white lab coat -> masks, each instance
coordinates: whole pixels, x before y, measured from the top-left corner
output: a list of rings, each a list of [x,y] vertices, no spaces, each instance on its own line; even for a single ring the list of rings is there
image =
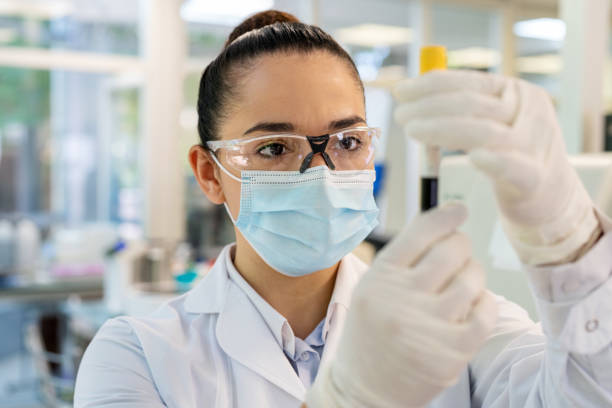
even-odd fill
[[[299,407],[306,391],[262,317],[243,291],[229,279],[224,257],[220,258],[204,280],[189,292],[164,305],[148,318],[121,317],[108,321],[96,336],[86,352],[77,378],[75,407],[181,407],[252,408]],[[612,234],[608,233],[578,264],[540,270],[535,286],[549,339],[543,336],[540,325],[532,322],[521,308],[499,296],[500,316],[494,333],[461,376],[457,384],[444,391],[430,406],[436,408],[503,407],[612,407],[612,281],[609,277],[612,266]],[[322,364],[334,354],[346,315],[347,309],[336,311],[330,324]],[[342,259],[341,268],[346,285],[354,286],[368,267],[352,255]],[[559,303],[546,298],[546,289],[553,298],[556,288],[562,288],[573,297]],[[597,329],[584,334],[585,322],[598,319]]]

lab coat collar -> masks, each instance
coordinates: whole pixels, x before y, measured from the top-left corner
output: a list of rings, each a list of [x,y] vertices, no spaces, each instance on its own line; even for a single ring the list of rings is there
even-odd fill
[[[185,307],[188,313],[220,313],[225,302],[228,288],[231,283],[228,274],[228,267],[227,262],[231,262],[230,251],[234,244],[230,244],[223,248],[211,270],[206,275],[187,296]],[[351,253],[343,258],[340,264],[333,293],[328,307],[327,316],[333,316],[334,310],[338,305],[348,310],[353,289],[367,268],[367,265]],[[323,332],[325,337],[329,328],[329,319],[327,319]]]
[[[207,275],[189,294],[185,303],[186,312],[197,313],[219,313],[216,329],[216,335],[220,346],[229,356],[241,364],[258,373],[299,400],[303,400],[306,390],[262,316],[247,296],[228,276],[228,261],[231,244],[223,249],[216,262]],[[344,257],[340,265],[328,311],[330,318],[326,320],[323,330],[323,337],[326,342],[321,364],[335,354],[341,330],[347,313],[352,291],[367,267],[362,261],[350,254]]]
[[[336,279],[334,290],[328,308],[327,316],[322,333],[325,345],[319,369],[325,365],[327,365],[336,353],[342,331],[347,315],[353,291],[355,287],[363,275],[368,269],[368,265],[351,253],[344,257],[341,262]]]
[[[230,255],[231,250],[226,253],[226,262],[229,279],[241,289],[247,296],[259,312],[270,329],[279,345],[286,351],[295,349],[290,343],[293,337],[292,331],[288,324],[287,320],[253,289],[235,267]],[[293,350],[288,354],[293,356]]]
[[[342,313],[341,310],[347,311],[350,304],[352,293],[360,278],[367,269],[367,265],[353,254],[351,252],[342,259],[337,274],[334,289],[330,300],[322,333],[323,339],[327,344],[327,337],[330,326],[334,320],[337,313]]]
[[[243,291],[256,307],[269,327],[278,343],[288,356],[293,356],[295,351],[295,337],[286,319],[270,306],[244,279],[236,269],[232,262],[230,251],[225,252],[228,277]],[[353,289],[367,266],[352,254],[348,254],[340,262],[331,299],[329,303],[321,332],[321,341],[325,344],[330,325],[334,318],[335,313],[339,310],[347,310],[349,306]]]
[[[227,270],[226,259],[231,258],[227,256],[231,249],[232,245],[224,247],[213,266],[206,275],[189,293],[185,302],[185,308],[187,312],[194,313],[220,313],[223,308],[229,287],[231,283],[227,274]]]
[[[233,284],[229,287],[227,301],[223,310],[219,315],[216,328],[217,339],[221,347],[230,357],[252,370],[295,397],[300,401],[304,399],[306,390],[260,313],[247,296],[237,285]]]
[[[234,283],[229,279],[227,262],[232,260],[228,253],[233,245],[227,245],[219,255],[216,262],[207,275],[190,293],[185,302],[186,312],[195,313],[218,313],[218,318],[216,326],[216,336],[220,346],[228,356],[257,373],[301,401],[304,397],[306,391],[304,386],[296,374],[263,318],[244,292]]]

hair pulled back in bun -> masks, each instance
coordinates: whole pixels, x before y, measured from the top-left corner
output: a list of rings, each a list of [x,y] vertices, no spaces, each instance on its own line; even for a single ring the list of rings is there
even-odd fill
[[[243,69],[248,69],[248,62],[256,57],[277,52],[293,52],[305,54],[320,50],[328,52],[344,61],[354,75],[356,83],[363,92],[363,87],[355,65],[348,53],[328,34],[319,27],[302,23],[291,14],[275,10],[267,10],[253,15],[234,28],[227,40],[224,49],[205,69],[200,80],[197,108],[198,116],[198,131],[202,145],[205,149],[207,141],[216,139],[220,121],[226,117],[223,113],[229,105],[236,90],[237,76],[244,73]]]
[[[250,17],[234,28],[230,34],[225,44],[225,48],[237,38],[244,34],[253,30],[261,28],[271,24],[283,22],[285,23],[300,22],[293,14],[275,10],[268,10],[266,11],[260,12]]]

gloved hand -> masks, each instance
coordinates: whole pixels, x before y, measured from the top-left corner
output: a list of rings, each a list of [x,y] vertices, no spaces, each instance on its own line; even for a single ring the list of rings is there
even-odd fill
[[[379,254],[354,291],[347,319],[335,358],[320,369],[315,382],[307,394],[307,408],[422,407],[443,390],[454,383],[471,358],[483,343],[496,321],[497,307],[492,295],[484,289],[484,272],[472,258],[470,242],[466,236],[456,230],[468,216],[465,207],[459,204],[452,204],[421,214]]]
[[[394,117],[404,128],[405,134],[426,143],[450,149],[467,151],[473,164],[489,176],[493,184],[505,231],[522,261],[527,264],[538,265],[571,261],[599,235],[600,228],[591,200],[567,159],[564,142],[550,98],[544,90],[519,79],[470,71],[433,71],[426,75],[400,83],[393,91],[399,104]]]

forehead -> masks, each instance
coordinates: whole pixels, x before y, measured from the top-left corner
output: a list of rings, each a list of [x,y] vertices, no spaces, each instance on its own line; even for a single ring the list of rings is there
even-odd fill
[[[355,75],[348,63],[339,57],[324,51],[317,51],[309,53],[276,53],[259,57],[243,71],[238,88],[238,95],[232,103],[234,113],[228,123],[234,134],[240,128],[245,129],[260,121],[291,122],[297,129],[307,134],[324,133],[326,124],[336,119],[357,115],[364,117],[365,111],[363,100],[363,93],[356,80]]]

